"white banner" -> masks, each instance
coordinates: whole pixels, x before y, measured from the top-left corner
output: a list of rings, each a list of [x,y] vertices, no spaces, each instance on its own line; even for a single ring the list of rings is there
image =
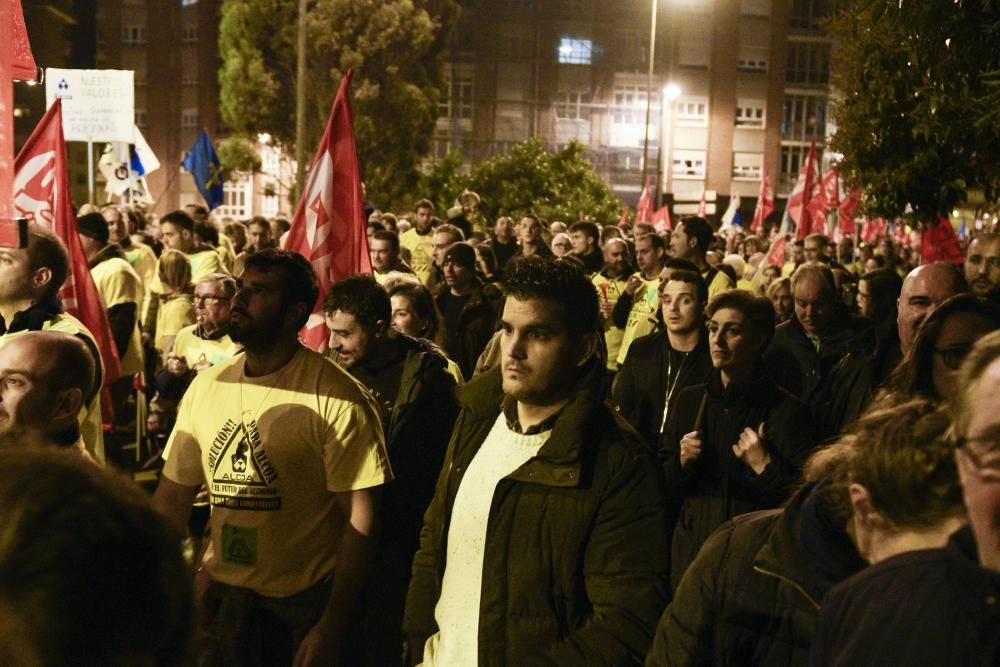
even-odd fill
[[[46,68],[46,105],[50,107],[56,98],[62,99],[62,117],[65,141],[117,142],[130,143],[134,142],[134,72],[129,70],[79,70]]]

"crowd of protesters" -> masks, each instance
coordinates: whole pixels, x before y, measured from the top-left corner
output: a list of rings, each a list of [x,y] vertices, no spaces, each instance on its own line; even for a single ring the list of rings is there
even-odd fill
[[[0,466],[0,664],[402,665],[999,664],[1000,643],[1000,235],[986,224],[966,242],[964,264],[922,263],[907,239],[831,239],[819,233],[791,242],[783,262],[765,254],[778,230],[773,218],[755,235],[692,215],[671,229],[545,220],[530,211],[492,217],[478,195],[467,191],[445,212],[423,198],[405,212],[366,211],[372,273],[342,277],[322,299],[312,264],[283,247],[290,223],[282,219],[220,220],[198,205],[157,217],[112,205],[78,213],[79,238],[107,312],[124,377],[109,385],[114,420],[100,428],[101,359],[92,334],[64,311],[57,292],[70,273],[64,242],[32,224],[25,249],[0,249]],[[312,351],[297,336],[319,304],[330,336],[324,350]],[[152,499],[121,478],[139,467],[159,473]],[[137,437],[156,455],[129,459]]]

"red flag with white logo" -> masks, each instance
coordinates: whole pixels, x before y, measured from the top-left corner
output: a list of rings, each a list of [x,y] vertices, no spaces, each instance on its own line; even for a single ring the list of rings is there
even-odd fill
[[[810,222],[809,227],[810,233],[827,233],[826,224],[826,215],[829,209],[839,207],[840,202],[839,191],[839,176],[836,170],[832,168],[827,171],[806,207]]]
[[[650,189],[650,180],[648,176],[638,201],[636,209],[635,222],[650,222],[653,216],[653,212]]]
[[[807,207],[816,191],[819,179],[815,142],[813,141],[787,204],[786,214],[798,227],[797,239],[803,239],[811,233],[811,226]]]
[[[774,211],[774,203],[773,190],[770,183],[769,174],[765,163],[763,170],[763,175],[759,194],[751,227],[752,234],[759,234],[763,227],[763,220]]]
[[[15,161],[14,204],[16,212],[29,221],[49,228],[61,239],[67,248],[70,264],[70,272],[59,293],[65,310],[80,321],[93,334],[103,361],[105,386],[121,376],[121,366],[102,300],[91,275],[87,260],[79,240],[71,198],[61,112],[61,100],[56,99],[22,148]],[[106,423],[110,418],[110,412],[104,412],[103,417]],[[102,404],[106,411],[109,404]]]
[[[370,273],[372,269],[367,238],[360,173],[356,150],[349,93],[349,85],[353,70],[349,69],[343,78],[333,104],[330,118],[312,165],[285,244],[285,249],[300,253],[310,261],[319,281],[320,293],[315,309],[300,334],[305,344],[314,350],[322,352],[327,348],[329,336],[322,307],[326,293],[334,282],[353,273]]]
[[[653,214],[652,221],[654,228],[657,233],[661,233],[665,231],[672,230],[672,225],[669,212],[669,207],[666,204]]]

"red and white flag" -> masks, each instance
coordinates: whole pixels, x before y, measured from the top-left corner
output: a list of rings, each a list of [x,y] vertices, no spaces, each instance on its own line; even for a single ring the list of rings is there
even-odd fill
[[[707,207],[706,194],[704,189],[699,205],[697,212],[697,216],[704,218],[708,217],[707,216]]]
[[[830,168],[826,173],[816,189],[813,196],[807,205],[807,209],[809,220],[809,233],[827,233],[827,225],[826,214],[832,208],[839,207],[840,202],[839,185],[839,175],[835,169]]]
[[[958,265],[964,263],[964,256],[958,238],[950,221],[945,218],[940,218],[936,224],[928,224],[921,237],[921,259],[924,264],[942,261]]]
[[[774,200],[773,189],[771,185],[768,171],[765,163],[763,170],[763,176],[761,182],[761,186],[750,231],[754,234],[759,234],[763,228],[764,219],[774,211]]]
[[[665,205],[653,213],[652,220],[654,228],[657,233],[661,233],[665,231],[672,230],[672,225],[669,212],[669,206]]]
[[[626,229],[629,224],[629,210],[627,206],[623,207],[623,212],[617,224],[619,228]]]
[[[29,221],[49,228],[62,240],[67,249],[70,262],[70,272],[59,293],[65,309],[88,329],[95,339],[103,361],[105,386],[121,376],[121,366],[102,300],[91,275],[87,260],[80,243],[71,198],[61,112],[61,100],[56,99],[34,130],[15,160],[14,205],[17,213]],[[107,423],[111,413],[105,412],[102,417]]]
[[[788,239],[787,235],[778,235],[772,242],[766,257],[766,262],[771,265],[781,268],[785,262],[785,251]]]
[[[653,212],[650,188],[650,179],[648,176],[638,201],[636,208],[635,222],[651,222],[653,216]]]
[[[840,233],[843,237],[853,236],[855,232],[855,218],[860,204],[862,191],[861,187],[855,186],[848,192],[838,208],[839,227]]]
[[[305,344],[320,353],[327,348],[329,333],[326,327],[322,303],[328,290],[337,280],[352,274],[372,271],[367,236],[359,166],[357,158],[349,94],[349,85],[353,70],[349,69],[343,78],[333,104],[330,118],[312,165],[285,244],[285,249],[300,253],[310,261],[318,279],[320,291],[316,306],[300,334]]]
[[[814,140],[806,157],[795,185],[786,206],[786,218],[790,218],[797,226],[798,230],[797,239],[803,239],[811,233],[811,228],[807,206],[814,195],[818,185],[819,178],[815,144]]]
[[[877,218],[873,220],[867,218],[862,226],[861,235],[862,241],[871,243],[876,242],[884,236],[887,228],[887,222],[882,218]]]

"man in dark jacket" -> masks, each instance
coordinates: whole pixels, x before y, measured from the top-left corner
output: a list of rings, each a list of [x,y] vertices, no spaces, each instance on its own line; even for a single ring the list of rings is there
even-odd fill
[[[372,571],[362,591],[349,654],[357,665],[382,665],[398,663],[402,644],[401,626],[412,558],[418,547],[423,514],[431,500],[458,408],[454,393],[455,381],[447,371],[447,360],[431,342],[400,334],[391,327],[391,304],[387,293],[372,276],[358,274],[336,282],[323,303],[331,335],[330,350],[336,361],[372,392],[378,405],[390,461],[396,479],[385,487],[381,509],[381,538]]]
[[[840,301],[831,271],[826,265],[807,263],[798,268],[792,278],[796,317],[778,326],[765,358],[768,372],[777,384],[797,397],[807,405],[815,420],[820,438],[836,436],[860,415],[870,398],[873,376],[870,360],[876,345],[874,330],[868,320],[852,317]]]
[[[664,327],[658,332],[639,338],[633,343],[614,383],[614,402],[621,413],[644,437],[651,446],[658,447],[672,407],[684,387],[706,383],[712,367],[705,328],[704,311],[707,300],[707,284],[700,274],[693,271],[671,270],[659,289],[660,315]]]
[[[460,389],[460,413],[432,504],[426,516],[407,601],[406,629],[412,664],[549,665],[638,664],[648,649],[654,624],[666,601],[667,547],[662,489],[654,458],[638,437],[605,403],[604,360],[598,355],[600,330],[596,292],[577,267],[565,261],[529,257],[513,260],[508,266],[501,339],[502,363]]]
[[[458,364],[465,378],[472,377],[477,359],[493,336],[503,297],[498,288],[485,282],[477,276],[475,249],[467,243],[459,242],[451,245],[444,253],[442,261],[444,283],[439,285],[435,297],[435,303],[443,318],[446,333],[445,350],[447,356]]]

